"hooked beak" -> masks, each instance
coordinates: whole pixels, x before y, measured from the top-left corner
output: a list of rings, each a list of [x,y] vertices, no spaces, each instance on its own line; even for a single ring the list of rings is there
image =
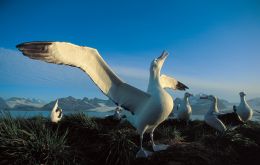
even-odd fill
[[[191,94],[189,95],[192,97],[195,95]]]
[[[169,53],[168,52],[164,50],[162,53],[157,59],[161,67],[163,65],[165,60],[168,56]]]
[[[156,59],[160,60],[164,60],[168,57],[169,53],[168,52],[164,50],[161,55],[162,56],[160,56]]]

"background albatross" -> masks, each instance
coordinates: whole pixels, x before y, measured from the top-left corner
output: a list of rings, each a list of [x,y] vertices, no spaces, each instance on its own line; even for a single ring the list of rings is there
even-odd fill
[[[50,115],[51,120],[53,123],[57,123],[61,120],[62,116],[62,109],[58,107],[58,100],[57,100],[51,112],[51,117]]]
[[[143,134],[148,130],[150,133],[154,151],[162,150],[168,147],[165,145],[155,145],[153,141],[153,132],[156,127],[168,117],[173,108],[174,104],[171,96],[163,88],[170,88],[176,90],[186,90],[188,87],[171,77],[165,75],[161,75],[160,72],[163,64],[168,55],[168,52],[163,52],[161,56],[152,61],[150,69],[150,78],[147,92],[142,91],[122,81],[109,67],[99,54],[97,50],[89,47],[85,47],[63,42],[30,42],[28,43],[23,43],[16,46],[26,56],[33,59],[40,60],[51,63],[68,65],[79,68],[87,74],[105,95],[109,97],[113,102],[134,114],[134,125],[140,135],[140,149],[136,156],[139,157],[146,157],[150,154],[142,147]]]

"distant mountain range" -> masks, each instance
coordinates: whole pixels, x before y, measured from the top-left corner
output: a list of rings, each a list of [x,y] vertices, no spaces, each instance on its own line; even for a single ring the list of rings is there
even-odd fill
[[[48,111],[52,109],[56,101],[56,100],[47,103],[41,100],[37,99],[32,99],[24,98],[14,97],[4,100],[4,99],[0,97],[0,110],[19,110],[23,111],[38,110],[44,110]],[[59,106],[63,109],[67,111],[81,111],[104,107],[113,107],[116,105],[110,100],[105,100],[96,98],[90,99],[89,98],[77,99],[71,96],[64,98],[59,98]]]
[[[73,97],[70,96],[65,98],[60,98],[59,101],[59,106],[63,109],[67,111],[77,111],[88,110],[100,107],[113,107],[116,105],[110,100],[105,100],[96,98],[92,99],[85,98],[81,99],[77,99]],[[56,101],[56,100],[47,104],[40,108],[42,110],[51,110],[54,105]]]
[[[105,109],[111,109],[111,107],[115,107],[115,104],[110,100],[106,100],[97,98],[89,99],[90,98],[77,99],[71,96],[63,98],[59,98],[59,105],[63,110],[70,111],[82,111],[100,109],[98,110]],[[48,103],[38,99],[33,99],[14,97],[7,99],[6,100],[0,97],[0,110],[10,110],[33,111],[37,110],[50,111],[53,107],[56,101],[57,100],[54,100]],[[205,114],[208,110],[210,105],[210,101],[200,99],[200,95],[195,95],[194,97],[190,97],[190,103],[192,107],[193,111],[193,114]],[[235,103],[231,103],[226,100],[219,98],[218,101],[218,106],[220,111],[232,111],[232,107]],[[256,98],[248,100],[248,103],[252,108],[256,110],[260,110],[260,98]],[[174,102],[175,102],[175,105],[180,104],[183,100],[179,98],[176,98]],[[174,107],[174,112],[176,112],[176,108],[177,106]]]

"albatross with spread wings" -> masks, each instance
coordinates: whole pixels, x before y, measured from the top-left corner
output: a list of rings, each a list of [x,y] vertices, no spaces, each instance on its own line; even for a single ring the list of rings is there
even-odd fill
[[[146,132],[150,132],[154,152],[155,151],[167,149],[167,145],[155,145],[153,139],[153,132],[156,127],[167,118],[172,110],[174,105],[172,97],[167,92],[164,88],[170,88],[174,90],[184,90],[188,88],[187,86],[178,81],[174,78],[163,75],[160,72],[164,62],[168,55],[168,53],[164,51],[162,55],[152,61],[150,69],[150,78],[147,92],[142,91],[124,82],[116,75],[102,58],[96,49],[88,47],[78,46],[70,43],[62,42],[30,42],[17,45],[17,48],[26,56],[33,59],[40,60],[50,63],[61,64],[77,67],[84,71],[93,81],[101,91],[113,101],[117,105],[131,112],[134,116],[134,125],[140,135],[140,149],[136,156],[139,157],[146,157],[151,153],[142,148],[143,134]]]

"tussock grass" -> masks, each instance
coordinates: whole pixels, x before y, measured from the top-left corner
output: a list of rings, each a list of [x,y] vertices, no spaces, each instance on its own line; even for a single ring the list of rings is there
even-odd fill
[[[71,158],[70,148],[66,145],[66,141],[67,131],[62,135],[58,135],[58,130],[54,131],[50,130],[45,127],[45,123],[39,119],[35,120],[17,119],[12,118],[9,114],[5,114],[1,119],[0,130],[0,149],[1,153],[0,156],[1,164],[56,164],[65,164],[72,161]]]
[[[77,113],[64,116],[63,121],[62,119],[61,124],[69,126],[78,127],[87,128],[85,129],[94,130],[98,130],[98,126],[94,119],[95,118],[92,118],[88,116],[81,112],[82,113]]]
[[[170,126],[161,126],[163,127],[159,127],[159,129],[156,129],[155,132],[155,136],[158,137],[160,138],[158,139],[164,139],[168,141],[169,141],[173,140],[177,142],[179,141],[183,141],[184,139],[184,138],[179,130],[177,130],[177,128]]]
[[[108,133],[103,135],[106,139],[106,144],[103,148],[104,154],[102,155],[103,161],[107,165],[119,165],[123,164],[126,165],[130,165],[131,161],[133,161],[135,157],[135,152],[137,152],[137,145],[130,139],[133,139],[133,135],[135,134],[132,130],[124,129],[120,129],[118,130],[111,131]]]
[[[57,124],[51,123],[49,119],[42,116],[37,116],[29,119],[19,118],[13,118],[7,113],[0,116],[0,164],[81,164],[98,165],[96,164],[117,165],[124,164],[128,165],[132,164],[136,165],[175,164],[203,164],[207,165],[224,164],[246,164],[260,161],[260,124],[255,122],[249,122],[232,130],[229,130],[224,133],[218,133],[201,121],[192,121],[187,125],[174,120],[168,120],[161,124],[155,131],[155,137],[156,143],[172,144],[168,150],[154,153],[149,159],[135,159],[135,155],[139,148],[139,136],[129,122],[125,121],[116,121],[111,118],[102,119],[89,117],[83,113],[72,114],[66,116]],[[149,134],[145,134],[144,147],[151,150]]]

